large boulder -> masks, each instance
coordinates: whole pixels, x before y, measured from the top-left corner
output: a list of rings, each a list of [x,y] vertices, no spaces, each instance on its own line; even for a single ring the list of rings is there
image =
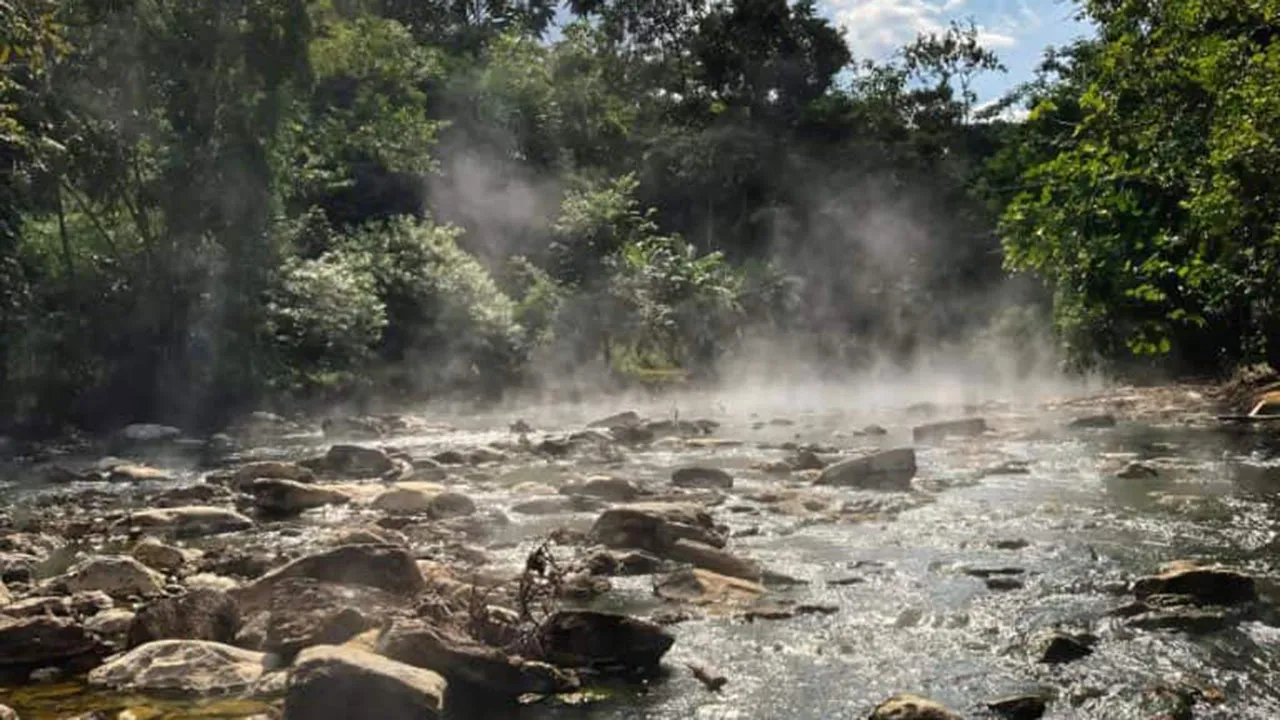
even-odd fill
[[[679,539],[689,539],[715,547],[723,547],[727,540],[716,528],[709,514],[695,504],[654,502],[623,505],[605,510],[596,521],[590,534],[593,541],[608,547],[642,549],[662,555]]]
[[[372,588],[359,585],[337,585],[308,578],[287,578],[273,587],[264,640],[263,649],[289,659],[305,648],[317,645],[339,645],[378,624],[394,610],[406,605],[405,598]]]
[[[851,487],[865,489],[903,491],[908,490],[917,470],[915,450],[909,448],[899,448],[844,460],[825,467],[815,484]]]
[[[235,602],[223,591],[202,589],[190,591],[179,597],[165,598],[149,603],[138,612],[129,628],[127,641],[128,647],[134,647],[160,640],[173,639],[200,640],[223,643],[232,643],[242,624],[241,614]]]
[[[419,621],[404,621],[393,624],[381,638],[378,647],[379,654],[413,666],[432,670],[444,676],[452,687],[468,687],[489,694],[512,698],[531,693],[548,694],[571,691],[578,688],[577,678],[542,662],[533,662],[505,654],[496,648],[474,642]]]
[[[253,521],[241,514],[228,509],[209,506],[184,506],[180,507],[149,509],[132,513],[118,522],[117,527],[131,530],[163,532],[179,537],[195,537],[243,531],[253,527]]]
[[[371,718],[382,720],[436,720],[441,717],[447,684],[443,677],[435,673],[356,649],[334,646],[317,646],[303,651],[290,671],[284,710],[284,720],[367,720]]]
[[[405,547],[396,545],[362,544],[340,546],[299,558],[232,592],[233,597],[243,605],[268,607],[274,587],[288,578],[307,578],[338,585],[360,585],[376,588],[399,596],[413,596],[425,590],[425,581],[413,557]]]
[[[379,477],[396,469],[396,464],[383,450],[356,445],[338,444],[330,447],[321,464],[324,471],[333,474],[357,477]]]
[[[293,480],[269,478],[257,478],[245,486],[248,493],[253,496],[255,506],[264,513],[275,515],[295,515],[304,511],[330,505],[341,505],[350,502],[350,497],[341,491],[317,486]]]
[[[98,643],[81,625],[70,619],[45,615],[17,618],[0,615],[0,667],[41,667],[61,664],[95,654],[98,650]]]
[[[680,539],[671,545],[666,553],[666,557],[677,562],[685,562],[720,574],[752,581],[759,581],[763,572],[759,564],[753,561],[738,557],[724,550],[692,540]]]
[[[91,671],[88,676],[89,687],[160,697],[192,699],[242,694],[251,689],[268,669],[267,655],[222,644],[200,640],[160,640],[140,646]]]
[[[876,706],[868,720],[963,720],[960,716],[938,703],[921,697],[909,694],[899,694]]]
[[[539,646],[545,659],[557,665],[568,667],[584,667],[598,669],[645,670],[655,668],[675,641],[674,637],[654,623],[623,615],[582,610],[561,610],[548,618],[539,629]]]
[[[52,585],[63,588],[72,593],[92,591],[100,591],[115,598],[143,597],[158,596],[164,593],[165,577],[129,556],[95,556],[80,562],[63,575],[50,581]]]
[[[1187,596],[1199,604],[1212,605],[1231,605],[1252,602],[1258,599],[1255,580],[1248,575],[1224,568],[1190,566],[1183,564],[1161,574],[1142,578],[1134,582],[1132,590],[1135,596],[1142,600],[1154,595],[1170,595]]]

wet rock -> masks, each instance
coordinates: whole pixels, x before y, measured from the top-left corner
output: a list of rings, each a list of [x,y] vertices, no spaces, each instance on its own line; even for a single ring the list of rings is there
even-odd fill
[[[44,615],[20,618],[14,618],[0,614],[0,667],[39,667],[62,664],[97,654],[99,650],[98,642],[78,623],[70,619]]]
[[[1043,717],[1047,709],[1048,701],[1044,695],[1029,694],[1031,695],[1021,695],[1004,698],[991,702],[987,706],[992,713],[1005,720],[1038,720]]]
[[[590,533],[592,540],[607,547],[643,549],[662,556],[676,540],[684,538],[723,548],[727,541],[716,528],[709,514],[696,505],[681,503],[636,503],[611,508],[603,512],[594,524]]]
[[[297,559],[234,591],[231,596],[243,605],[266,607],[275,586],[286,579],[303,577],[339,585],[362,585],[379,589],[401,596],[413,596],[425,590],[425,581],[412,556],[404,546],[366,544],[342,546],[323,551]]]
[[[984,579],[984,583],[989,590],[998,591],[1010,591],[1024,588],[1024,582],[1016,577],[998,576],[996,577],[988,577]]]
[[[1184,566],[1176,568],[1162,574],[1139,579],[1133,584],[1132,592],[1139,600],[1154,595],[1179,595],[1193,597],[1197,603],[1212,605],[1231,605],[1257,601],[1256,583],[1253,578],[1245,574],[1224,568]]]
[[[427,513],[434,519],[441,520],[471,516],[478,510],[472,499],[460,493],[452,492],[442,492],[433,497]]]
[[[913,428],[913,442],[920,443],[938,442],[950,437],[974,437],[982,435],[989,429],[983,418],[967,418],[957,420],[931,423],[917,426]]]
[[[271,461],[258,461],[239,466],[232,472],[209,475],[209,481],[225,485],[237,490],[258,479],[269,479],[288,480],[305,483],[314,483],[316,479],[315,473],[311,469],[293,462]]]
[[[1149,479],[1158,477],[1159,473],[1154,467],[1138,462],[1131,462],[1116,474],[1116,478],[1133,480],[1140,479]]]
[[[960,716],[939,703],[918,696],[907,694],[900,694],[889,699],[877,706],[869,716],[869,720],[963,720]]]
[[[581,603],[586,603],[604,595],[612,590],[612,583],[606,578],[595,575],[588,572],[581,572],[568,575],[562,580],[558,589],[558,598]]]
[[[992,545],[995,549],[1014,551],[1024,549],[1030,546],[1030,542],[1024,539],[1017,538],[1011,539],[1002,539],[994,541]]]
[[[198,573],[185,578],[184,583],[189,591],[208,590],[223,592],[229,592],[240,586],[235,580],[212,573]]]
[[[900,448],[841,461],[825,468],[817,480],[816,484],[879,490],[893,490],[902,491],[909,490],[917,469],[915,451],[910,448]]]
[[[802,471],[807,470],[821,470],[825,468],[827,463],[818,456],[813,450],[805,448],[799,449],[784,462],[794,470]]]
[[[84,626],[86,630],[104,639],[114,642],[124,642],[136,616],[134,612],[126,609],[115,608],[95,615],[85,621]]]
[[[447,450],[433,455],[431,459],[439,465],[446,466],[464,465],[469,463],[469,457],[461,451],[455,450]]]
[[[1232,608],[1195,606],[1193,598],[1179,598],[1184,603],[1166,607],[1156,606],[1143,602],[1121,609],[1117,614],[1129,615],[1125,623],[1127,627],[1150,631],[1169,630],[1195,635],[1214,633],[1235,625],[1251,617],[1250,613],[1236,611]]]
[[[987,468],[983,470],[983,476],[1020,475],[1025,475],[1030,473],[1029,462],[1018,460],[1010,460]]]
[[[355,585],[337,585],[306,578],[292,578],[280,582],[273,590],[262,649],[290,659],[305,648],[316,645],[339,645],[377,624],[393,610],[406,604],[404,598],[372,588]]]
[[[120,445],[125,446],[151,445],[168,443],[178,439],[182,434],[181,430],[177,428],[163,425],[147,423],[135,423],[127,426],[118,431],[113,439]]]
[[[643,551],[620,551],[604,549],[592,553],[583,564],[591,574],[606,576],[626,576],[649,575],[666,570],[666,564],[661,558]]]
[[[500,451],[490,447],[480,447],[472,450],[469,454],[468,461],[473,465],[478,465],[490,463],[499,463],[507,460],[507,455]]]
[[[625,411],[602,418],[588,423],[586,427],[591,428],[598,428],[611,429],[617,427],[632,427],[640,425],[644,420],[634,411]]]
[[[735,556],[721,549],[687,539],[679,539],[671,545],[665,554],[667,558],[679,562],[685,562],[716,573],[757,582],[761,580],[761,569],[758,563]]]
[[[672,476],[672,484],[678,487],[705,489],[731,489],[734,483],[732,475],[722,469],[707,467],[686,467],[675,470]]]
[[[355,545],[359,544],[392,545],[409,546],[409,539],[402,533],[392,529],[373,526],[350,530],[337,539],[335,545]]]
[[[291,480],[267,478],[259,478],[249,483],[246,487],[247,492],[253,496],[255,505],[260,511],[268,514],[289,516],[298,514],[304,511],[330,505],[341,505],[350,502],[350,496],[340,491]]]
[[[234,493],[227,488],[220,485],[205,483],[167,490],[154,496],[150,503],[153,508],[176,508],[195,505],[202,506],[208,506],[223,503],[230,504],[234,499]]]
[[[727,676],[712,670],[702,665],[693,663],[686,663],[686,667],[690,670],[691,674],[709,691],[714,693],[718,692],[727,684],[728,680]]]
[[[395,469],[396,465],[384,451],[378,449],[355,445],[338,444],[330,447],[323,460],[323,467],[326,472],[334,474],[358,477],[379,477]]]
[[[135,545],[131,553],[132,557],[148,567],[157,571],[167,573],[172,573],[182,568],[187,562],[187,554],[181,549],[164,543],[154,538],[146,538]]]
[[[566,495],[580,495],[599,499],[609,502],[631,502],[642,494],[640,488],[630,481],[619,478],[600,477],[587,479],[584,483],[566,485],[560,489],[560,493]]]
[[[1085,634],[1073,634],[1057,630],[1040,633],[1032,641],[1032,651],[1038,662],[1049,664],[1061,664],[1071,662],[1092,654],[1092,646],[1097,640],[1094,636]]]
[[[113,466],[106,476],[107,482],[118,483],[163,482],[170,482],[175,479],[171,474],[164,470],[140,464],[127,463]]]
[[[159,697],[195,699],[242,694],[253,687],[267,669],[267,655],[204,640],[161,640],[140,646],[90,672],[87,679],[90,687]]]
[[[525,501],[512,506],[511,511],[516,513],[528,515],[545,515],[595,511],[601,509],[605,503],[597,499],[585,496],[576,495],[572,496],[554,496],[540,497]]]
[[[199,640],[222,643],[233,643],[241,626],[241,616],[239,608],[227,593],[214,590],[191,590],[183,595],[154,601],[139,610],[127,632],[127,645],[131,648],[161,640],[178,639]]]
[[[655,579],[654,591],[657,596],[667,600],[704,605],[732,605],[753,602],[764,594],[765,588],[757,582],[721,575],[698,567],[673,573]]]
[[[1072,420],[1067,426],[1071,428],[1082,429],[1101,429],[1112,428],[1117,425],[1117,420],[1115,416],[1110,414],[1098,414],[1096,415],[1084,416]]]
[[[162,595],[164,591],[164,577],[131,557],[123,556],[98,556],[89,558],[75,565],[65,574],[52,580],[51,584],[73,593],[89,591],[101,591],[115,598],[142,597]]]
[[[70,599],[63,596],[37,596],[22,599],[8,604],[0,610],[4,615],[15,618],[20,618],[42,616],[53,616],[66,617],[72,615]]]
[[[406,483],[383,492],[376,497],[371,504],[373,508],[392,515],[400,515],[407,516],[428,514],[432,506],[432,501],[444,490],[441,486],[424,483]]]
[[[118,522],[116,526],[128,529],[146,530],[166,532],[178,537],[195,537],[243,531],[253,527],[253,521],[241,514],[228,509],[208,506],[187,506],[181,507],[152,509],[134,512]]]
[[[509,425],[510,432],[517,434],[526,434],[535,432],[535,428],[530,424],[522,419],[518,419]]]
[[[577,689],[577,678],[542,662],[532,662],[506,654],[497,649],[465,639],[420,621],[401,621],[393,624],[378,643],[378,654],[412,666],[432,670],[443,675],[452,687],[468,687],[503,697],[513,698],[527,693],[546,694],[565,692]]]
[[[582,610],[560,610],[545,621],[539,631],[539,643],[543,658],[559,666],[634,671],[656,668],[675,640],[673,636],[656,624],[623,615]]]
[[[883,426],[872,424],[864,427],[861,431],[862,434],[868,436],[884,436],[888,434],[888,432]]]
[[[356,649],[332,646],[318,646],[304,650],[290,672],[283,720],[366,720],[372,718],[383,720],[438,720],[442,715],[447,684],[444,678],[433,672]]]

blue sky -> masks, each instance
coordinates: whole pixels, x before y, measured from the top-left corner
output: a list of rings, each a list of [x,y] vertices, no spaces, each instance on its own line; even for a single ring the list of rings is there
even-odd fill
[[[819,7],[846,32],[846,39],[856,57],[881,60],[922,32],[943,31],[951,20],[973,20],[979,27],[984,44],[997,52],[1008,69],[1008,73],[986,76],[974,87],[982,102],[997,98],[1007,89],[1030,78],[1046,47],[1065,44],[1078,37],[1091,34],[1091,27],[1074,20],[1078,8],[1072,0],[818,0]]]

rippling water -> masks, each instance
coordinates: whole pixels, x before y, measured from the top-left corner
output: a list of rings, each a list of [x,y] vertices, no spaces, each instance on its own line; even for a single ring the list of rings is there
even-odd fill
[[[786,441],[819,443],[849,450],[910,444],[910,426],[922,418],[900,411],[762,413],[755,417],[711,404],[704,410],[724,424],[715,435],[744,441],[739,446],[692,448],[672,444],[628,453],[624,462],[535,463],[502,467],[464,489],[484,506],[508,507],[519,500],[509,489],[520,482],[562,483],[570,474],[609,473],[660,489],[676,466],[705,462],[734,470],[738,484],[712,512],[740,536],[730,547],[808,585],[779,592],[801,602],[835,605],[838,612],[777,621],[693,620],[672,627],[678,641],[665,660],[669,673],[643,687],[624,688],[582,705],[544,703],[509,713],[519,718],[789,719],[864,718],[879,700],[905,690],[937,699],[967,716],[980,716],[984,703],[1009,694],[1046,690],[1056,697],[1046,718],[1153,718],[1152,687],[1187,684],[1220,690],[1224,701],[1197,705],[1194,718],[1280,718],[1280,630],[1254,622],[1206,636],[1129,630],[1107,621],[1106,612],[1126,602],[1126,583],[1167,561],[1188,558],[1228,563],[1256,575],[1269,593],[1275,570],[1280,470],[1271,442],[1261,433],[1127,423],[1109,430],[1066,430],[1067,414],[987,408],[979,411],[995,431],[984,438],[956,439],[918,448],[920,467],[912,506],[891,518],[855,523],[815,522],[812,513],[789,514],[751,497],[759,491],[796,487],[837,507],[868,494],[771,477],[749,468],[754,461],[783,458],[785,451],[767,447]],[[1090,630],[1101,638],[1092,655],[1061,667],[1036,664],[1023,650],[1026,636],[1042,628]],[[392,441],[414,453],[512,438],[504,427],[513,417],[475,416],[452,432]],[[515,568],[537,533],[566,523],[588,528],[594,513],[567,517],[521,519],[502,537],[523,540],[517,547],[493,551],[498,565]],[[647,578],[618,580],[608,605],[642,613],[655,605]],[[1022,589],[995,592],[960,570],[965,567],[1025,569]],[[729,676],[722,693],[709,693],[684,668],[686,662],[699,662]],[[1115,471],[1136,458],[1160,468],[1158,478],[1121,480]],[[1026,461],[1027,474],[983,475],[983,470],[1011,460]],[[855,437],[850,431],[874,420],[891,431],[885,438]],[[582,417],[547,412],[534,425],[576,425]],[[28,478],[12,478],[11,500],[38,490]],[[322,525],[348,521],[340,511],[307,520]],[[939,407],[937,417],[959,417],[964,411]],[[777,415],[794,424],[766,424]],[[285,535],[302,544],[307,535]]]

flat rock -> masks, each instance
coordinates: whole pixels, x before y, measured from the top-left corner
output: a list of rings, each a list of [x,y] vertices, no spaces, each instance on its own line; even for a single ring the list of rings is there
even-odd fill
[[[642,494],[642,490],[629,480],[618,478],[603,478],[590,478],[584,482],[566,485],[558,491],[564,495],[580,495],[595,498],[609,502],[631,502]]]
[[[678,487],[705,489],[732,489],[734,482],[732,475],[725,471],[717,468],[695,466],[680,468],[674,471],[671,478],[672,484]]]
[[[245,486],[246,491],[254,497],[255,506],[262,512],[279,515],[294,515],[308,510],[331,505],[342,505],[350,502],[351,497],[340,491],[293,480],[272,478],[259,478],[252,481]]]
[[[722,575],[703,569],[695,568],[680,571],[656,578],[654,586],[655,594],[664,599],[702,605],[733,605],[753,602],[764,594],[765,588],[757,582]]]
[[[1079,429],[1099,429],[1112,428],[1117,425],[1117,420],[1115,416],[1110,414],[1099,414],[1074,418],[1067,427]]]
[[[135,545],[131,553],[132,557],[148,567],[157,571],[167,573],[175,572],[184,566],[188,559],[187,553],[181,549],[164,543],[154,538],[146,538]]]
[[[899,694],[876,706],[868,720],[963,720],[960,716],[939,703],[917,696],[909,694]]]
[[[242,531],[253,527],[253,521],[241,514],[228,509],[209,506],[186,506],[182,507],[151,509],[134,512],[117,523],[117,527],[167,532],[179,537],[195,537]]]
[[[984,418],[966,418],[962,419],[931,423],[920,425],[913,428],[913,442],[920,443],[937,442],[952,437],[972,437],[981,436],[989,429]]]
[[[80,624],[70,619],[45,615],[19,618],[0,615],[0,667],[11,666],[54,666],[95,653],[99,644]]]
[[[1135,581],[1132,590],[1134,595],[1141,599],[1154,595],[1178,595],[1192,597],[1199,603],[1211,605],[1232,605],[1257,601],[1256,583],[1252,577],[1226,568],[1204,567],[1179,567],[1158,575],[1141,578]]]
[[[686,562],[719,574],[759,582],[762,574],[759,564],[753,561],[738,557],[724,550],[688,539],[679,539],[668,548],[665,557],[678,562]]]
[[[661,627],[651,622],[623,615],[583,610],[560,610],[545,620],[539,631],[539,644],[543,658],[557,665],[568,667],[585,667],[599,670],[614,668],[629,671],[654,669],[658,666],[662,658],[674,643],[675,638]]]
[[[120,483],[159,482],[171,482],[176,478],[168,472],[161,469],[139,464],[129,463],[123,463],[112,467],[106,475],[107,482]]]
[[[362,544],[341,546],[299,558],[234,591],[231,595],[243,605],[268,606],[274,586],[287,578],[303,577],[338,585],[364,585],[402,596],[413,596],[423,591],[426,585],[413,557],[404,546],[395,545]]]
[[[863,489],[904,491],[909,490],[917,469],[915,451],[910,448],[898,448],[860,457],[846,459],[826,467],[818,478],[816,484],[859,488]]]
[[[495,648],[458,637],[421,621],[400,621],[393,624],[381,638],[378,645],[378,654],[413,666],[432,670],[443,675],[452,687],[466,687],[500,697],[513,698],[526,694],[550,694],[570,691],[578,688],[576,677],[545,663],[529,661],[506,654]]]
[[[316,646],[302,652],[290,672],[283,720],[438,720],[442,715],[447,684],[444,678],[436,673],[356,649],[336,646]]]
[[[129,556],[98,556],[89,558],[75,565],[63,575],[49,582],[70,592],[100,591],[115,598],[143,597],[163,595],[165,580],[163,576]]]
[[[715,547],[724,547],[726,539],[716,528],[710,515],[698,505],[683,503],[653,503],[628,504],[605,510],[596,521],[590,533],[592,540],[607,547],[642,549],[662,555],[676,541],[683,538],[697,541]]]
[[[140,646],[89,672],[88,680],[89,687],[167,698],[204,698],[242,694],[252,688],[265,672],[267,658],[264,654],[217,643],[198,640],[160,640]]]
[[[131,648],[161,640],[186,639],[225,643],[233,642],[242,624],[240,609],[226,592],[208,589],[196,589],[177,597],[164,598],[151,602],[138,611],[127,632],[127,645]]]

